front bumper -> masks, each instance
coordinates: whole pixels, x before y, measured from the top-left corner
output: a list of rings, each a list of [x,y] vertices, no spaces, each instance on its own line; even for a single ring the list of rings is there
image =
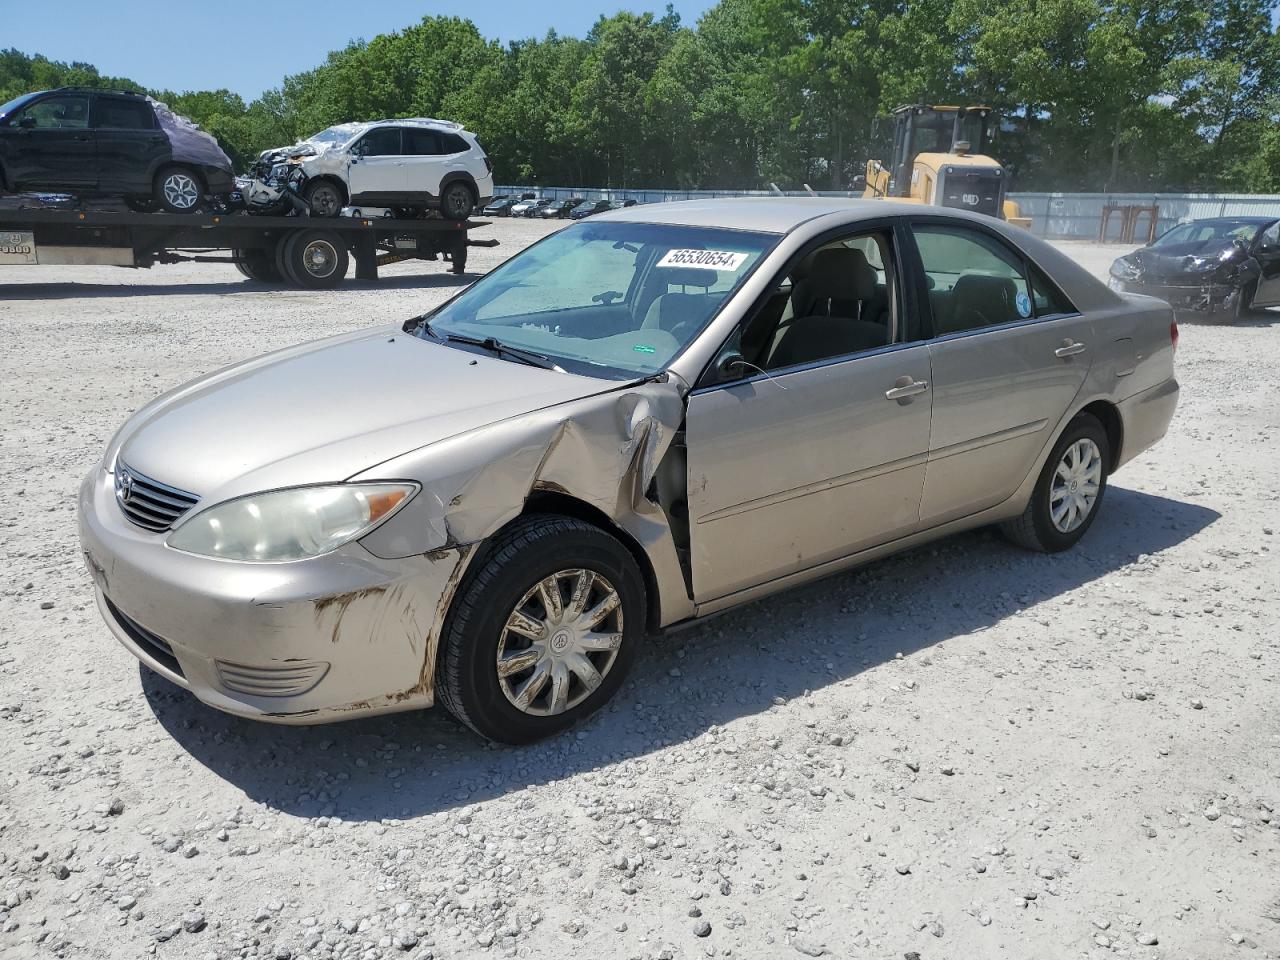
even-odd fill
[[[1222,309],[1231,302],[1231,298],[1239,294],[1239,284],[1233,282],[1209,280],[1180,283],[1171,283],[1156,281],[1125,281],[1112,277],[1109,282],[1110,287],[1118,292],[1139,294],[1154,297],[1165,301],[1177,311],[1211,312]]]
[[[433,672],[439,629],[464,565],[464,555],[455,549],[392,561],[375,557],[357,543],[321,557],[285,563],[244,563],[193,556],[167,547],[164,534],[152,534],[128,522],[116,503],[112,474],[96,467],[81,485],[78,514],[81,545],[94,582],[99,609],[112,633],[141,662],[213,707],[240,716],[283,723],[316,723],[429,706],[433,703]]]

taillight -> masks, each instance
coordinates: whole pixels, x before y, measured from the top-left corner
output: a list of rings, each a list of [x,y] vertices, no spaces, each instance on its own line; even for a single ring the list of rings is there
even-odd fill
[[[1176,351],[1179,340],[1179,332],[1177,322],[1171,322],[1170,327],[1170,334],[1172,346]]]
[[[489,173],[493,173],[493,165],[491,159],[486,155],[484,158],[484,162]]]

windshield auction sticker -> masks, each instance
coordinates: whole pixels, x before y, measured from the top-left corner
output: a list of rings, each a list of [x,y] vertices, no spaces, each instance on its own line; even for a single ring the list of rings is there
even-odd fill
[[[735,271],[739,270],[748,257],[748,254],[739,252],[695,249],[672,249],[655,266],[660,267],[688,267],[704,269]]]

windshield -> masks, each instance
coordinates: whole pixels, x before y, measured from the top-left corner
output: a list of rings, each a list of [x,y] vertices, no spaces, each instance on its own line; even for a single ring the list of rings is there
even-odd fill
[[[350,125],[342,124],[327,128],[308,138],[308,142],[323,143],[343,143],[350,139],[356,133]]]
[[[1260,228],[1259,224],[1228,220],[1204,221],[1183,224],[1173,228],[1157,239],[1153,245],[1157,247],[1217,240],[1241,239],[1247,243],[1252,243]]]
[[[722,229],[623,222],[580,223],[553,234],[505,263],[428,317],[432,334],[495,340],[544,355],[571,372],[610,377],[645,376],[662,369],[697,336],[779,238],[773,235]]]
[[[0,106],[0,117],[5,116],[21,107],[26,101],[33,97],[38,95],[36,92],[22,95],[7,102]]]

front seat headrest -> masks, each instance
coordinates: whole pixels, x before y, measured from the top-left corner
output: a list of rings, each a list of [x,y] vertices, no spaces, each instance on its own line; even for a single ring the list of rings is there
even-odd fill
[[[861,250],[841,246],[821,249],[813,257],[806,280],[806,292],[812,302],[831,301],[867,301],[875,296],[878,276]]]
[[[718,272],[714,270],[691,267],[657,267],[656,270],[660,279],[669,285],[689,286],[705,288],[710,288],[718,281]]]
[[[1020,320],[1016,307],[1017,287],[1011,278],[983,274],[967,273],[957,279],[951,292],[950,333],[983,325],[995,325]]]

